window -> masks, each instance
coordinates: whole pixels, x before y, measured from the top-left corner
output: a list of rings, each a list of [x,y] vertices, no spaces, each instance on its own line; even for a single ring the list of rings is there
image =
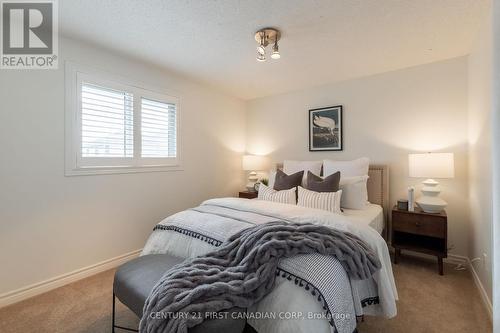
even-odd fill
[[[133,157],[133,95],[126,92],[113,90],[85,83],[81,85],[81,158],[118,157]]]
[[[178,98],[159,93],[115,80],[104,78],[101,75],[80,71],[70,64],[66,64],[66,75],[67,83],[66,92],[67,107],[66,130],[66,175],[105,173],[157,171],[179,169],[178,144]]]
[[[159,157],[176,157],[176,105],[171,103],[164,103],[143,98],[141,100],[141,123],[142,157],[148,157],[152,158]]]

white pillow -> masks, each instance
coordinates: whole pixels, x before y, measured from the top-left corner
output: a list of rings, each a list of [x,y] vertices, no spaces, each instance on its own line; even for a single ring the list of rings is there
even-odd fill
[[[274,189],[274,185],[277,171],[275,170],[271,170],[269,173],[268,183],[268,187],[272,189]]]
[[[345,161],[323,160],[323,176],[326,177],[338,171],[342,172],[341,173],[341,178],[346,177],[363,176],[368,174],[370,159],[365,157],[350,161]]]
[[[258,199],[261,200],[269,201],[288,204],[296,205],[296,187],[288,190],[277,191],[263,184],[262,183],[259,187],[258,195]]]
[[[307,172],[310,171],[316,175],[320,175],[321,170],[323,162],[321,161],[304,161],[288,160],[283,161],[283,172],[289,175],[302,171],[304,171],[302,182],[302,186],[305,187],[307,179]]]
[[[342,194],[340,206],[343,208],[361,210],[366,208],[367,203],[368,199],[367,182],[369,177],[365,175],[366,176],[348,177],[341,177],[340,184],[340,190],[342,190]]]
[[[319,192],[311,191],[300,186],[298,188],[298,200],[297,205],[300,206],[324,210],[339,214],[341,214],[340,204],[341,205],[342,190],[335,192]]]

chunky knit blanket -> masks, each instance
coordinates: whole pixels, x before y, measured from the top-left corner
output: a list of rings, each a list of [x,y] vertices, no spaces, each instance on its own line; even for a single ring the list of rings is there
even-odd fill
[[[317,253],[336,257],[351,278],[356,280],[370,278],[381,266],[377,257],[363,241],[351,234],[319,225],[292,223],[276,221],[241,230],[232,236],[215,251],[202,256],[190,259],[174,267],[163,276],[153,289],[145,304],[139,332],[186,333],[188,329],[202,322],[203,318],[192,313],[212,313],[236,307],[246,308],[259,301],[272,290],[276,275],[276,270],[280,259],[306,253]]]

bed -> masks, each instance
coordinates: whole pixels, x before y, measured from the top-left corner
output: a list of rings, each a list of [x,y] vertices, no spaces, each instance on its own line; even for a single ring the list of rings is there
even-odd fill
[[[344,215],[349,216],[352,220],[370,227],[377,231],[379,234],[384,235],[385,231],[385,222],[384,211],[382,207],[378,204],[374,204],[369,202],[364,210],[344,209],[343,210]]]
[[[258,333],[293,332],[330,332],[351,333],[356,331],[356,319],[364,315],[373,315],[389,317],[395,316],[397,295],[389,254],[385,240],[388,205],[388,167],[380,165],[371,165],[369,169],[368,192],[369,203],[364,210],[344,210],[342,215],[298,206],[253,200],[234,198],[224,198],[207,200],[200,206],[172,215],[158,224],[149,238],[141,254],[164,253],[186,258],[197,256],[214,250],[230,235],[248,226],[265,223],[277,219],[294,222],[309,222],[325,225],[354,234],[366,242],[376,252],[383,267],[369,280],[351,280],[335,258],[309,254],[301,255],[281,260],[278,269],[278,274],[273,291],[247,311],[247,321]]]
[[[365,210],[360,210],[344,209],[344,214],[352,217],[359,222],[370,226],[377,231],[387,240],[387,225],[389,210],[389,168],[385,165],[375,165],[371,164],[369,167],[368,174],[369,178],[367,183],[368,193],[368,199],[369,203]],[[277,169],[283,169],[283,163],[279,163],[274,167]]]

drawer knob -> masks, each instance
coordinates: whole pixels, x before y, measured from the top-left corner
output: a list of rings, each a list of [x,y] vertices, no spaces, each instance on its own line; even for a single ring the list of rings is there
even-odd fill
[[[421,223],[417,221],[415,224],[418,228],[421,224]]]

